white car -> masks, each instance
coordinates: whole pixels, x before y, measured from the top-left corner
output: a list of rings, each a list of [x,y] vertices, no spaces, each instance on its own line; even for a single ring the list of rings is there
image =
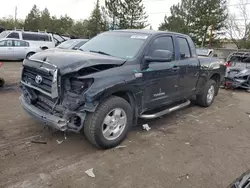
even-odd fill
[[[6,38],[4,39],[0,39],[0,60],[21,60],[27,58],[28,58],[37,52],[39,52],[43,50],[39,47],[34,47],[30,46],[29,42],[17,39]]]
[[[32,32],[21,30],[22,31],[16,30],[7,30],[0,33],[0,39],[7,38],[17,39],[24,40],[29,42],[30,46],[39,47],[44,50],[47,49],[56,47],[55,46],[55,41],[52,35],[53,34],[51,34],[44,32]]]

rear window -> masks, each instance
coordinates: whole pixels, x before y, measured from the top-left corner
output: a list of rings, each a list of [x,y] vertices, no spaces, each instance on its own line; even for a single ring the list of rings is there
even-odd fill
[[[231,62],[231,66],[236,67],[245,68],[250,66],[250,54],[234,54],[230,56],[229,56],[227,61],[230,62]]]
[[[0,33],[0,38],[6,38],[9,34],[11,32],[7,31],[2,31],[4,32]]]
[[[12,38],[19,39],[19,33],[15,32],[11,32],[8,36],[7,38]]]
[[[32,34],[34,33],[22,33],[23,39],[24,40],[40,41],[51,41],[51,37],[49,35],[36,33]]]
[[[233,54],[228,57],[227,61],[234,62],[246,62],[250,63],[250,54],[246,54],[242,53],[243,54],[237,53],[235,54]]]
[[[180,50],[180,58],[182,59],[186,59],[191,57],[190,47],[189,46],[188,41],[184,38],[178,37],[177,40],[179,42]]]

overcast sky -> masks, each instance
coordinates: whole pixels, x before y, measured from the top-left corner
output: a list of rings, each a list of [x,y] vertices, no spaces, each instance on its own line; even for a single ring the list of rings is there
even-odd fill
[[[88,18],[95,4],[96,0],[6,0],[1,6],[0,17],[14,16],[15,6],[17,6],[17,17],[20,19],[25,19],[25,17],[29,12],[34,4],[36,4],[40,10],[41,10],[47,7],[52,15],[60,16],[66,14],[76,20]],[[163,20],[166,13],[169,13],[169,8],[174,4],[180,2],[180,0],[143,0],[147,12],[149,16],[148,21],[153,27],[153,29],[157,29],[159,25]],[[236,4],[240,0],[230,0],[229,4]],[[230,6],[230,10],[235,13],[235,7]],[[100,0],[101,4],[105,0]]]

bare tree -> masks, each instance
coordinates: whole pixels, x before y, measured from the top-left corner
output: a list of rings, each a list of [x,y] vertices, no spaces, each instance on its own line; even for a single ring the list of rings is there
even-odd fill
[[[234,42],[238,49],[247,47],[249,43],[250,29],[250,18],[247,9],[247,4],[248,4],[247,0],[240,0],[237,8],[239,11],[237,15],[239,18],[237,20],[236,15],[236,14],[233,13],[229,14],[228,20],[227,21],[227,25],[226,27],[227,33],[230,37],[233,42]]]

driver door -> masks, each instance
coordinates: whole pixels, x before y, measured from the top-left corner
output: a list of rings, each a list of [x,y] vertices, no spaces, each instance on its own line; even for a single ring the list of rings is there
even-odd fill
[[[3,40],[1,41],[0,42],[0,59],[3,60],[12,60],[14,52],[13,51],[13,41],[11,40]]]
[[[172,36],[165,35],[157,37],[153,40],[148,51],[147,56],[151,56],[155,50],[167,50],[172,52],[172,62],[149,62],[148,69],[143,72],[143,77],[145,85],[144,96],[144,109],[148,110],[153,109],[157,107],[163,106],[176,101],[176,97],[178,96],[178,88],[179,66],[179,62],[175,58],[174,42]],[[155,58],[161,58],[160,56]]]

